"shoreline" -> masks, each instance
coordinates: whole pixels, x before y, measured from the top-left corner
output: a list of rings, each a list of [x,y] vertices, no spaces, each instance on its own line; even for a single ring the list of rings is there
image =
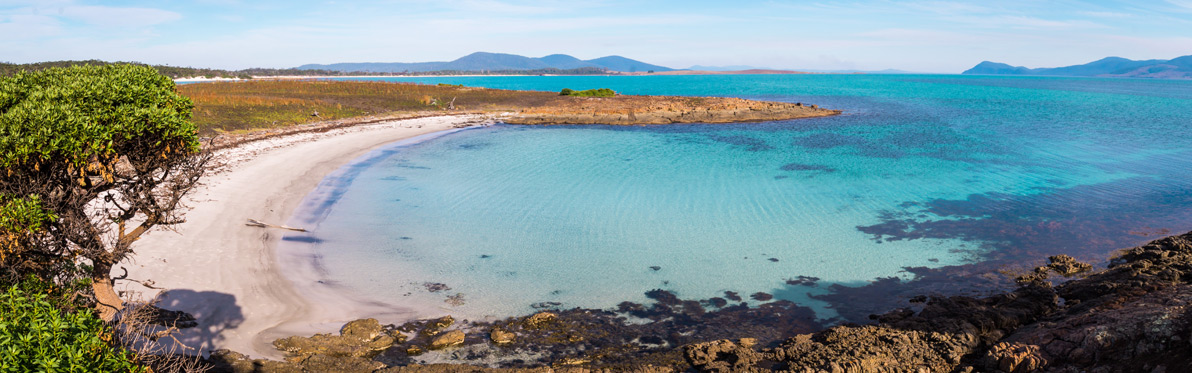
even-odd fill
[[[607,74],[506,74],[470,74],[448,75],[361,75],[291,76],[287,75],[275,76],[253,76],[249,79],[217,77],[213,78],[199,77],[188,77],[172,79],[176,82],[185,82],[192,83],[226,81],[242,81],[254,79],[279,80],[328,79],[391,78],[445,78],[468,77],[528,77],[561,76],[565,77],[572,76],[668,76],[691,75],[860,75],[866,73],[859,73],[809,72],[805,71],[785,70],[755,69],[751,70],[727,71],[681,70],[651,73],[641,72],[615,72]]]
[[[138,243],[135,256],[124,264],[132,281],[117,282],[118,289],[146,301],[160,294],[159,307],[186,312],[196,317],[199,327],[184,329],[177,336],[182,343],[203,353],[225,348],[267,358],[279,358],[283,356],[270,342],[285,336],[326,332],[364,314],[398,318],[415,316],[416,310],[359,301],[342,295],[329,286],[310,294],[295,284],[293,275],[277,250],[283,231],[246,226],[247,218],[274,224],[284,224],[323,180],[344,165],[379,148],[398,142],[480,123],[485,116],[442,116],[390,121],[335,129],[323,132],[307,132],[255,141],[217,151],[218,163],[189,198],[186,222],[168,229],[150,232]]]

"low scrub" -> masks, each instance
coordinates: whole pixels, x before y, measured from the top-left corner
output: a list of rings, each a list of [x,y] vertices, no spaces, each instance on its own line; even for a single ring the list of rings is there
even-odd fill
[[[244,82],[222,82],[178,85],[177,91],[195,101],[194,120],[203,137],[225,132],[285,127],[299,124],[369,115],[447,110],[449,106],[443,104],[454,101],[455,110],[474,112],[481,111],[506,112],[544,104],[558,97],[549,92],[518,91],[465,87],[454,85],[430,85],[405,83],[316,80],[255,80]]]
[[[576,91],[568,88],[565,88],[560,91],[560,96],[589,97],[613,97],[617,95],[617,93],[611,89],[605,88],[593,89],[580,91]]]
[[[71,303],[55,293],[52,288],[36,280],[28,280],[10,287],[0,295],[0,371],[7,372],[140,372],[144,370],[135,362],[131,353],[113,344],[114,336],[109,328],[89,309],[78,309],[72,312],[63,311],[57,305]]]

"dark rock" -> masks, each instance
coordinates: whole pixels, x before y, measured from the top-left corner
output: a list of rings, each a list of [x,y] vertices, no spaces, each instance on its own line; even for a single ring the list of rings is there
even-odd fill
[[[785,283],[792,286],[799,285],[811,287],[816,285],[816,283],[821,279],[817,277],[805,276],[800,275],[793,279],[786,279]]]
[[[1046,277],[1050,272],[1069,277],[1087,271],[1092,267],[1065,256],[1050,257],[1048,265],[1020,278],[1021,289],[987,297],[923,297],[914,300],[924,304],[921,311],[901,309],[873,317],[878,325],[842,325],[812,334],[803,334],[754,354],[725,340],[686,349],[685,357],[697,370],[719,370],[750,371],[763,369],[771,363],[793,371],[850,371],[883,372],[922,371],[941,372],[964,371],[1025,372],[1044,370],[1058,372],[1171,371],[1192,371],[1192,233],[1155,241],[1123,252],[1103,271],[1053,287]]]
[[[728,302],[724,299],[719,297],[714,297],[709,299],[708,298],[708,303],[718,308],[726,307],[727,303]]]
[[[763,292],[758,292],[751,295],[751,298],[755,300],[765,302],[763,301],[768,301],[773,299],[773,295]]]
[[[648,298],[653,299],[657,301],[662,304],[670,306],[676,305],[681,303],[681,301],[677,296],[670,292],[665,290],[659,289],[655,289],[647,292],[645,294]]]
[[[739,302],[743,300],[738,294],[738,293],[731,291],[725,291],[725,298],[726,298],[732,301]]]

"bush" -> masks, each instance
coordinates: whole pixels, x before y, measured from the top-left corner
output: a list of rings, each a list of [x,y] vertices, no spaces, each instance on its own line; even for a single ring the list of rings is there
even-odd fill
[[[70,303],[57,296],[51,296],[49,287],[35,280],[27,280],[0,293],[0,371],[9,372],[55,371],[72,372],[139,372],[144,370],[133,361],[132,354],[109,343],[114,338],[111,332],[91,310],[83,309],[72,313],[62,312],[54,303]]]
[[[176,92],[174,82],[151,68],[131,65],[57,67],[0,78],[0,176],[0,206],[5,208],[0,225],[0,274],[37,275],[44,280],[75,274],[57,272],[61,262],[85,264],[102,317],[109,321],[124,304],[112,288],[111,269],[134,252],[131,244],[152,228],[182,222],[180,205],[183,196],[193,188],[204,171],[208,157],[200,152],[200,143],[191,119],[192,102]]]
[[[617,95],[616,91],[606,88],[595,89],[580,91],[576,91],[566,88],[565,88],[559,92],[561,96],[588,97],[613,97]]]

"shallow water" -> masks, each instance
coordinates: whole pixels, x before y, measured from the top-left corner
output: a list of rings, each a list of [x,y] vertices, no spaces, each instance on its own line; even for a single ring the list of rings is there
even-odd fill
[[[474,318],[528,313],[537,306],[610,308],[625,300],[643,302],[648,289],[667,289],[685,299],[707,299],[731,290],[744,294],[764,292],[814,308],[822,319],[832,318],[847,305],[809,298],[808,294],[828,294],[830,284],[858,286],[880,277],[913,278],[903,267],[949,267],[986,261],[1016,263],[1065,252],[1083,259],[1100,259],[1114,249],[1145,242],[1150,235],[1192,230],[1192,181],[1185,174],[1192,164],[1192,140],[1183,132],[1192,122],[1192,81],[908,75],[773,75],[769,76],[518,77],[483,77],[383,79],[516,89],[611,88],[625,94],[709,95],[810,103],[847,112],[844,116],[768,123],[634,127],[590,126],[529,127],[500,125],[463,131],[415,144],[396,145],[377,151],[346,167],[309,198],[292,222],[311,229],[310,236],[287,236],[279,250],[315,250],[328,282],[392,305],[418,302]],[[790,286],[785,281],[800,275],[820,278],[815,286]],[[428,288],[427,283],[444,283],[450,290]]]

